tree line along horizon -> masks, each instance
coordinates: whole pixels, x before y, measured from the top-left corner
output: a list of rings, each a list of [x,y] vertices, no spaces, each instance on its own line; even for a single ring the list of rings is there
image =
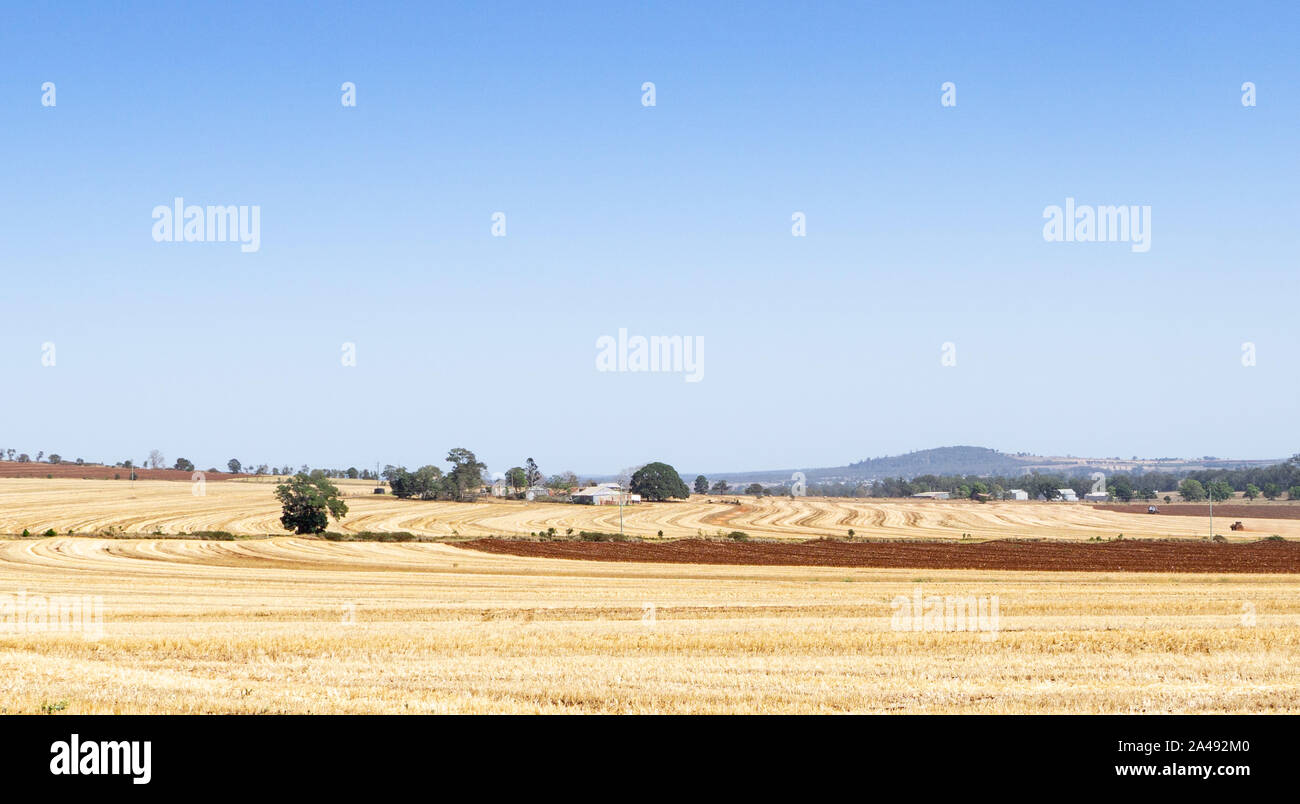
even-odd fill
[[[1125,471],[1106,474],[1104,490],[1111,498],[1124,502],[1136,500],[1152,501],[1176,493],[1185,501],[1227,500],[1239,491],[1248,499],[1300,499],[1300,453],[1284,462],[1266,467],[1193,470],[1181,472]],[[1057,499],[1060,489],[1072,489],[1079,498],[1099,487],[1093,475],[1032,472],[1017,476],[978,474],[924,474],[915,476],[806,483],[801,496],[896,498],[927,492],[946,492],[954,499],[983,498],[1001,499],[1011,489],[1023,489],[1034,498]],[[382,470],[321,468],[243,464],[238,458],[229,459],[226,471],[232,474],[286,476],[319,473],[326,478],[371,480],[387,484],[396,497],[464,501],[478,494],[479,489],[494,482],[471,450],[458,447],[448,451],[449,471],[429,464],[410,472],[403,466],[386,465]],[[686,497],[690,494],[747,494],[755,496],[795,496],[794,480],[771,483],[751,482],[741,490],[722,478],[710,483],[705,475],[697,475],[689,491],[683,478],[668,464],[656,462],[644,466],[665,466],[682,485],[670,484],[683,495],[660,497],[661,488],[630,487],[638,466],[621,474],[620,485],[648,501]],[[563,496],[592,481],[582,482],[571,470],[545,477],[532,457],[503,473],[508,496],[522,496],[527,490],[541,487]],[[129,479],[136,479],[135,468],[195,471],[194,463],[180,457],[169,467],[161,451],[154,449],[138,467],[130,458],[112,465],[130,471]],[[66,463],[58,453],[37,452],[36,460],[11,448],[0,448],[0,461]],[[76,459],[74,465],[100,465]]]
[[[445,471],[435,465],[425,465],[412,472],[401,466],[386,466],[380,475],[397,498],[467,502],[478,498],[485,483],[491,480],[485,477],[486,466],[467,448],[454,448],[446,456],[451,468]],[[285,529],[300,534],[323,533],[328,526],[329,517],[339,520],[346,516],[349,508],[326,470],[317,469],[310,472],[301,472],[277,484],[275,493],[282,505],[281,522]],[[674,468],[662,462],[652,462],[637,468],[629,478],[628,489],[648,502],[690,498],[690,490]],[[513,467],[505,473],[507,487],[521,491],[533,487],[532,482],[540,483],[543,476],[535,461],[530,456],[522,467]],[[576,488],[576,477],[570,472],[552,477],[551,483],[570,492]]]

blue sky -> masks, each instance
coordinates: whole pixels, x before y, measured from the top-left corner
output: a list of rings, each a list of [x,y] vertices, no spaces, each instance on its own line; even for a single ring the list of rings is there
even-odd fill
[[[4,273],[2,446],[97,460],[142,459],[152,447],[207,467],[227,460],[333,466],[440,462],[450,447],[469,446],[498,471],[534,456],[546,472],[602,473],[659,458],[687,472],[835,465],[862,458],[956,443],[1049,454],[1280,457],[1299,450],[1294,414],[1300,383],[1295,305],[1300,11],[1285,3],[1150,10],[1127,4],[820,4],[546,4],[313,5],[223,3],[204,11],[163,4],[101,3],[22,6],[0,10],[0,264]],[[260,206],[261,250],[243,254],[235,243],[155,243],[150,211],[180,195],[187,203]],[[1125,243],[1045,243],[1042,209],[1070,197],[1085,205],[1151,205],[1152,247],[1142,255]],[[703,381],[688,384],[679,373],[598,373],[595,340],[625,327],[631,334],[703,337]],[[507,237],[491,236],[491,214],[507,214]],[[807,214],[807,237],[791,236],[793,212]],[[940,106],[942,83],[956,84],[957,106]],[[356,107],[340,104],[342,82],[356,83]],[[1244,81],[1256,83],[1257,106],[1241,105]],[[342,343],[356,343],[356,366],[341,365]],[[57,106],[41,106],[44,82],[56,84]],[[943,343],[956,344],[956,366],[940,365]],[[1255,343],[1257,365],[1242,366],[1242,343]],[[644,81],[655,82],[656,106],[641,105]],[[55,366],[40,363],[45,342],[56,345]]]

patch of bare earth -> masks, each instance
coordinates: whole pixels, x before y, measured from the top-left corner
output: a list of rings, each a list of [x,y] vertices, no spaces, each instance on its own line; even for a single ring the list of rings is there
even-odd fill
[[[762,542],[741,543],[691,539],[663,542],[595,542],[484,539],[461,542],[457,546],[489,553],[578,560],[739,565],[775,565],[880,568],[1227,573],[1300,573],[1300,543],[1288,541],[1263,541],[1248,543],[1219,543],[1184,540],[1121,540],[1099,543],[997,540],[970,544],[929,542],[852,542],[817,540],[794,543]]]

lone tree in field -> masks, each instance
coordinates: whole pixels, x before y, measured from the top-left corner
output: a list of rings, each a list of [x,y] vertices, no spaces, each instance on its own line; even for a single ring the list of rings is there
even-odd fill
[[[194,471],[194,464],[186,458],[178,458],[174,465],[175,470],[190,471]]]
[[[299,474],[277,485],[275,494],[282,504],[281,522],[284,528],[298,534],[311,534],[324,532],[328,525],[328,518],[331,514],[337,521],[347,515],[348,507],[340,497],[338,488],[322,475],[312,476]]]
[[[745,493],[756,497],[760,497],[764,494],[764,489],[762,485],[756,482],[751,484],[746,488]]]
[[[230,473],[235,474],[240,473],[242,466],[241,462],[237,459],[233,458],[227,462],[227,467]]]
[[[687,499],[690,495],[690,491],[672,466],[661,462],[653,462],[643,466],[632,475],[630,485],[631,492],[640,495],[644,501],[661,501],[673,498]]]
[[[700,494],[708,494],[709,486],[706,476],[701,474],[696,477],[694,481],[694,492]]]

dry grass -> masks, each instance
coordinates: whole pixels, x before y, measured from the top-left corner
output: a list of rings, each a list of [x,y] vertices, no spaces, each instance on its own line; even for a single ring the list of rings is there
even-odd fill
[[[982,505],[966,501],[878,501],[814,498],[742,498],[743,506],[709,502],[723,498],[694,496],[689,501],[628,506],[624,512],[624,531],[637,536],[679,538],[741,529],[756,538],[793,538],[844,537],[851,528],[861,537],[977,539],[1019,537],[1082,539],[1095,538],[1204,537],[1208,522],[1202,517],[1154,516],[1103,511],[1081,504],[1043,503],[993,503]],[[223,530],[238,534],[280,534],[279,507],[269,482],[233,481],[206,484],[203,496],[195,496],[189,483],[166,481],[124,481],[0,478],[0,533],[44,532],[52,527],[57,533],[95,534],[111,528],[141,535]],[[333,527],[342,531],[402,531],[437,536],[525,535],[550,528],[618,532],[618,507],[496,501],[469,504],[407,500],[372,494],[370,483],[342,481],[351,511],[347,518]],[[1247,532],[1233,534],[1224,520],[1219,530],[1230,539],[1252,540],[1273,534],[1300,539],[1300,520],[1246,519]]]
[[[330,543],[294,538],[244,542],[69,539],[0,542],[0,593],[102,595],[105,635],[93,642],[72,634],[0,634],[0,705],[6,712],[39,712],[44,704],[65,701],[72,712],[1300,712],[1300,581],[1293,576],[1198,576],[606,564],[486,555],[439,544]],[[998,595],[1001,631],[989,642],[969,633],[915,633],[890,630],[891,599],[920,587],[928,594]],[[642,622],[646,604],[655,606],[654,623]]]

